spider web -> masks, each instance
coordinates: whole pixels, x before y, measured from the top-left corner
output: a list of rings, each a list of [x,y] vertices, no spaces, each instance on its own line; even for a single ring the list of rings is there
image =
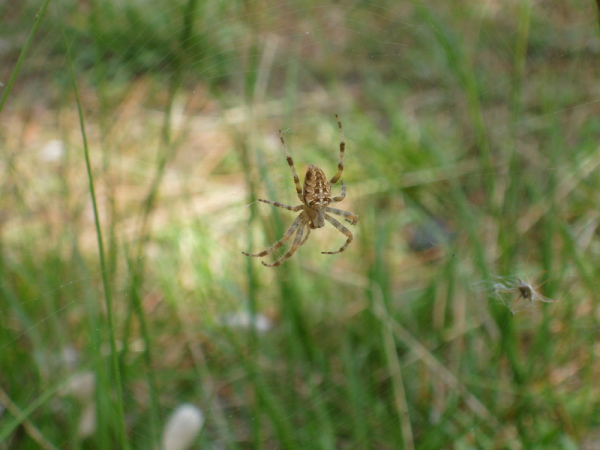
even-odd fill
[[[0,201],[0,354],[0,439],[10,448],[117,448],[126,440],[131,448],[195,448],[558,448],[596,448],[600,431],[597,388],[598,302],[596,291],[598,125],[598,26],[595,5],[572,2],[316,2],[76,1],[56,0],[43,14],[40,1],[5,4],[0,32],[0,86],[7,97],[0,115],[2,197]],[[293,220],[295,214],[257,202],[258,197],[296,206],[294,183],[277,132],[282,129],[301,180],[309,163],[321,167],[330,178],[335,172],[340,145],[335,115],[339,113],[347,140],[343,175],[348,197],[336,206],[359,215],[354,241],[342,255],[321,255],[340,247],[346,238],[330,226],[312,232],[308,241],[281,267],[270,270],[240,252],[256,253],[278,240]],[[107,266],[101,270],[81,132],[67,53],[71,58],[83,110]],[[521,279],[532,285],[542,301],[513,306]],[[22,53],[36,16],[42,19],[26,53]],[[113,298],[109,309],[106,285]]]

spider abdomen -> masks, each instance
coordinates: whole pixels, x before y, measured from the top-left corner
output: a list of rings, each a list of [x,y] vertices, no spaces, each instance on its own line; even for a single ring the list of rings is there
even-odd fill
[[[306,205],[310,208],[318,211],[328,206],[331,202],[331,190],[327,179],[323,171],[315,165],[310,165],[307,170],[304,181],[303,190],[303,197]]]

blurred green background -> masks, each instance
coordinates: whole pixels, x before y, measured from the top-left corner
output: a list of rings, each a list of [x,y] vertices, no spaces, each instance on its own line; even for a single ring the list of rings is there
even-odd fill
[[[598,10],[594,2],[547,0],[424,2],[392,1],[279,2],[171,0],[27,0],[0,4],[0,449],[180,449],[168,436],[168,421],[198,449],[600,449],[600,324],[599,294],[600,108]],[[360,215],[354,241],[342,255],[322,255],[343,245],[345,237],[329,225],[313,232],[305,245],[280,267],[268,268],[240,252],[258,252],[280,238],[296,214],[256,202],[259,197],[294,205],[299,202],[276,130],[282,129],[301,178],[310,163],[334,175],[340,146],[335,114],[340,114],[346,138],[345,181],[349,192],[339,207]],[[197,416],[179,423],[170,413],[183,404],[195,404]],[[533,298],[519,298],[524,285]]]

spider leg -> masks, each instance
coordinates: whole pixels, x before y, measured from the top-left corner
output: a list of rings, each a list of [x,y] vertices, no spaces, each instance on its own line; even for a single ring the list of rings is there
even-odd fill
[[[310,234],[311,230],[309,226],[306,227],[307,232],[306,235],[302,241],[302,242],[298,245],[301,246],[307,241]]]
[[[286,144],[281,130],[279,132],[280,140],[285,151],[288,163],[292,172],[297,193],[299,199],[303,203],[302,187],[298,176],[292,159]]]
[[[268,267],[272,267],[277,266],[283,263],[287,259],[291,257],[296,251],[303,241],[302,242],[303,232],[306,225],[305,222],[302,222],[291,247],[290,250],[274,262],[270,264],[261,261],[262,264]]]
[[[285,244],[294,233],[297,229],[300,224],[305,224],[303,214],[299,214],[298,216],[284,234],[283,238],[278,241],[274,244],[263,251],[259,253],[255,254],[251,254],[244,252],[242,252],[244,255],[254,257],[262,257],[271,253],[279,248]]]
[[[345,149],[345,139],[340,120],[338,115],[336,113],[336,118],[338,125],[340,133],[340,152],[338,166],[338,170],[335,176],[330,180],[329,185],[331,186],[336,183],[340,178],[342,174],[343,170],[343,165]]]
[[[323,254],[335,254],[343,252],[353,240],[353,236],[351,232],[347,228],[334,218],[326,214],[325,215],[325,219],[333,225],[333,226],[347,237],[345,244],[337,251],[331,252],[320,252]]]
[[[286,209],[292,211],[296,212],[299,211],[303,209],[303,205],[291,206],[276,202],[263,199],[258,199],[258,201],[263,202],[270,205]]]
[[[327,213],[328,212],[339,215],[344,217],[346,221],[353,225],[356,225],[358,221],[358,216],[352,213],[338,209],[329,207],[326,207],[325,209]]]
[[[336,197],[332,198],[332,202],[340,202],[345,198],[346,194],[346,186],[343,181],[341,181],[342,189],[342,191],[341,196]]]

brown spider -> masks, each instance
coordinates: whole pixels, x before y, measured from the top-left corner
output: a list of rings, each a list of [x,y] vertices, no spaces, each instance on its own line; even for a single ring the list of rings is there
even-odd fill
[[[341,140],[340,145],[340,153],[337,173],[329,182],[321,169],[314,165],[308,167],[302,187],[286,144],[281,130],[279,130],[280,141],[285,151],[294,180],[298,197],[302,203],[296,206],[289,206],[284,204],[263,199],[258,199],[259,201],[295,212],[301,211],[297,217],[281,239],[265,250],[256,254],[242,253],[247,256],[260,257],[266,256],[284,245],[295,232],[296,236],[289,251],[270,265],[261,260],[263,265],[271,267],[280,265],[294,254],[298,248],[306,242],[312,229],[324,227],[326,220],[347,237],[346,243],[338,250],[333,252],[321,252],[325,254],[334,254],[344,252],[353,239],[352,233],[336,219],[326,213],[330,213],[342,216],[350,224],[355,225],[358,221],[358,216],[352,213],[327,206],[331,203],[341,202],[346,196],[346,186],[342,180],[341,184],[342,188],[341,196],[332,198],[331,187],[336,184],[342,175],[345,146],[345,141],[341,123],[337,114],[336,115]],[[303,235],[306,228],[306,236]]]

